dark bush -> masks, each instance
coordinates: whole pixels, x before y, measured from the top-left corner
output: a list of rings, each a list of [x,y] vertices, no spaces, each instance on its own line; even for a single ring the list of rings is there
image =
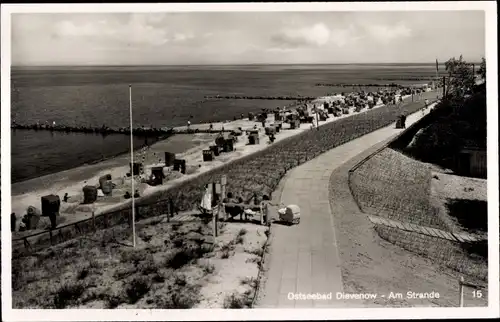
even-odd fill
[[[128,298],[128,300],[129,304],[133,304],[140,300],[143,296],[149,292],[151,286],[149,281],[147,278],[141,277],[137,277],[132,280],[127,288],[125,292]]]
[[[59,288],[55,295],[54,300],[54,305],[56,309],[63,309],[70,305],[74,305],[83,293],[85,290],[85,286],[80,282],[72,284],[66,284]]]

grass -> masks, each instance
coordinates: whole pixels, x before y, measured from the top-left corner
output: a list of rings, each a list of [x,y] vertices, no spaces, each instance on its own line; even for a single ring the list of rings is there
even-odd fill
[[[396,228],[377,225],[375,228],[380,237],[409,251],[434,260],[443,265],[464,274],[478,278],[486,282],[488,278],[488,268],[487,261],[484,257],[478,256],[471,256],[470,249],[467,249],[461,244],[443,239],[429,236],[412,232],[403,231]],[[473,245],[478,248],[477,245]]]
[[[104,242],[110,235],[114,235],[117,241],[130,238],[130,231],[126,225],[113,228],[113,234],[108,230],[99,231],[90,239],[82,238],[57,245],[48,249],[29,256],[13,258],[13,307],[18,308],[59,308],[89,306],[102,301],[105,308],[115,308],[123,304],[143,306],[144,301],[159,287],[164,288],[174,287],[179,294],[168,301],[170,304],[161,304],[170,307],[190,307],[196,301],[200,280],[189,280],[180,273],[188,266],[196,268],[206,276],[216,271],[214,266],[208,266],[203,270],[192,265],[196,259],[216,255],[211,253],[214,247],[204,245],[205,239],[199,236],[210,238],[212,229],[201,223],[187,223],[176,228],[175,233],[169,224],[154,223],[154,225],[143,227],[138,224],[138,232],[143,236],[151,236],[148,242],[138,243],[135,249],[116,243]],[[165,238],[169,240],[172,235],[178,238],[183,235],[184,242],[181,248],[173,247],[172,243],[164,243]],[[65,283],[57,289],[53,288],[64,277]],[[189,302],[183,292],[188,292],[193,301]],[[190,230],[200,234],[195,238],[190,235]],[[33,288],[40,291],[33,292]]]
[[[428,165],[408,157],[403,153],[387,148],[374,156],[356,170],[350,174],[349,182],[354,198],[362,210],[366,213],[404,222],[455,232],[456,228],[452,221],[432,203],[431,180],[437,180]],[[377,225],[375,229],[380,237],[409,251],[434,260],[440,264],[460,272],[483,280],[487,280],[487,242],[467,244],[405,231],[394,228]],[[470,232],[486,232],[487,202],[479,200],[465,200],[449,199],[447,206],[449,215]]]
[[[349,182],[355,199],[363,211],[369,214],[381,216],[390,219],[449,231],[448,225],[439,217],[438,212],[430,203],[431,170],[426,165],[390,148],[386,148],[374,156],[356,170],[351,173]]]
[[[230,242],[223,245],[220,250],[221,250],[221,257],[222,259],[226,259],[230,257],[235,248],[235,240],[230,241]],[[236,238],[238,238],[237,236]]]
[[[13,308],[37,308],[48,309],[73,307],[78,308],[156,308],[175,309],[196,307],[199,303],[203,307],[222,307],[225,293],[218,290],[242,288],[237,295],[243,299],[250,296],[244,290],[255,288],[255,279],[258,274],[258,265],[244,261],[250,255],[244,249],[251,249],[264,241],[264,227],[259,226],[244,228],[239,224],[226,224],[227,233],[219,235],[220,241],[213,245],[211,226],[200,222],[190,222],[176,227],[174,232],[171,224],[155,222],[151,225],[143,225],[140,221],[136,225],[138,236],[151,236],[148,242],[139,239],[135,249],[123,244],[123,240],[130,240],[130,230],[127,225],[96,232],[92,239],[81,238],[57,245],[29,256],[13,258],[12,282],[13,286]],[[175,245],[170,240],[183,240],[182,245]],[[244,240],[241,245],[237,243],[240,237]],[[111,242],[110,236],[114,236],[115,241]],[[223,286],[228,283],[235,287]],[[223,276],[223,281],[216,280]]]
[[[252,302],[250,297],[251,291],[248,291],[243,294],[239,294],[233,293],[227,296],[224,300],[223,308],[227,309],[238,309],[247,308],[251,307],[251,302]]]
[[[147,278],[143,277],[135,277],[130,283],[125,290],[129,304],[134,304],[139,300],[146,294],[148,293],[151,287],[151,283]]]
[[[69,283],[65,284],[58,289],[54,297],[54,307],[57,309],[64,309],[70,305],[75,304],[77,300],[78,300],[85,290],[85,285],[79,281],[75,283]]]

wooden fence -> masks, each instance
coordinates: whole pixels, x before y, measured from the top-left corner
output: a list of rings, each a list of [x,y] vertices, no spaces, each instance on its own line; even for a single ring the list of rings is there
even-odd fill
[[[90,234],[98,230],[105,229],[124,224],[132,225],[132,208],[130,207],[111,212],[99,214],[90,218],[60,226],[53,229],[46,230],[18,238],[12,240],[12,246],[13,256],[22,254],[27,252],[30,253],[70,240],[79,236]],[[169,200],[161,200],[155,203],[146,205],[137,205],[135,208],[135,217],[136,221],[169,213]],[[195,217],[181,214],[171,218],[171,222],[182,222],[195,220]]]

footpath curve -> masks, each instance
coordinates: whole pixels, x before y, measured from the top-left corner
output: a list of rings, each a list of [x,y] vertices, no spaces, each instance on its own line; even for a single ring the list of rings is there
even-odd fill
[[[393,124],[353,140],[329,151],[295,168],[287,173],[281,194],[281,201],[285,204],[298,204],[301,209],[301,221],[299,225],[287,226],[273,223],[269,252],[266,256],[265,273],[265,280],[259,292],[256,307],[269,308],[303,308],[320,307],[341,308],[361,304],[360,301],[344,301],[335,299],[337,292],[344,292],[339,251],[335,234],[336,230],[333,212],[351,211],[343,208],[341,200],[331,209],[329,194],[331,173],[347,162],[354,164],[366,157],[401,132]],[[331,292],[334,297],[330,300],[300,300],[288,299],[291,293],[313,294],[317,293],[326,294]],[[429,111],[419,111],[407,117],[407,127],[423,117]],[[422,101],[409,104],[423,104]]]

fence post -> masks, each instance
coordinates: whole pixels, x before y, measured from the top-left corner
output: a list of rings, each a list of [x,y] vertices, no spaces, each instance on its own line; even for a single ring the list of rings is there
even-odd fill
[[[53,244],[53,237],[52,230],[49,231],[50,243],[52,247]]]
[[[464,294],[463,290],[464,286],[464,280],[463,276],[461,276],[459,282],[459,306],[462,307],[463,307],[464,303]]]
[[[94,231],[96,231],[95,215],[95,213],[96,212],[92,211],[92,226]]]
[[[170,199],[168,199],[167,202],[168,202],[167,207],[167,223],[171,222],[170,221],[170,214],[173,213],[172,206],[172,202],[171,204]]]
[[[220,202],[219,201],[219,206],[217,212],[213,213],[213,233],[214,241],[218,234],[218,218],[218,214],[220,210],[221,206]]]
[[[26,236],[23,240],[24,242],[25,249],[29,251],[31,248],[31,246]]]
[[[220,203],[220,207],[223,207],[222,199],[223,201],[225,197],[226,199],[226,193],[227,177],[228,176],[224,175],[221,178],[221,194]],[[224,208],[224,220],[227,220],[227,214]],[[221,211],[222,209],[218,210]]]

